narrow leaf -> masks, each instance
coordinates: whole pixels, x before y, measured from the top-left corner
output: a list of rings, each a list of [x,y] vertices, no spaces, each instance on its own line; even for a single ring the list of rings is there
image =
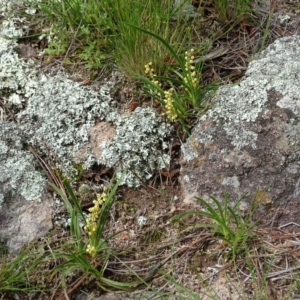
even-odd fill
[[[154,33],[136,26],[129,24],[128,25],[134,28],[151,36],[152,36],[158,40],[169,50],[173,57],[177,60],[181,67],[181,68],[184,67],[184,63],[176,53],[169,43],[164,39],[158,35]]]

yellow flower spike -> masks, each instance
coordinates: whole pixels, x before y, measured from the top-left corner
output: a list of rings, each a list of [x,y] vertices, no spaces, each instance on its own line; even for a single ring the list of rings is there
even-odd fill
[[[103,189],[103,193],[99,194],[97,194],[96,199],[97,200],[93,200],[93,207],[89,208],[89,213],[87,218],[86,225],[84,228],[88,235],[90,239],[93,239],[97,231],[97,221],[99,216],[100,208],[101,210],[101,205],[106,201],[107,197],[107,190],[108,190],[105,186]],[[96,255],[96,250],[94,246],[88,245],[86,251],[86,252],[92,256]]]
[[[173,105],[173,101],[172,95],[174,90],[175,89],[171,88],[167,91],[164,91],[165,99],[165,111],[164,115],[166,115],[168,119],[172,122],[176,120],[177,119],[177,115]]]

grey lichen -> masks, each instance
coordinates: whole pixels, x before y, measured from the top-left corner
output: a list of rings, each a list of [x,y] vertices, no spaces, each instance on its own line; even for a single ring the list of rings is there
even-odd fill
[[[240,124],[228,124],[228,123],[224,125],[224,129],[227,134],[231,139],[231,144],[240,149],[245,146],[250,145],[251,145],[254,150],[256,147],[257,134],[255,132],[248,130],[243,126]]]
[[[94,125],[96,118],[102,119],[106,118],[110,119],[111,110],[110,106],[111,98],[109,94],[109,85],[103,87],[100,92],[96,92],[91,89],[80,86],[79,84],[69,79],[63,74],[58,74],[53,76],[42,75],[36,78],[39,88],[32,94],[27,103],[26,109],[19,113],[20,127],[27,135],[31,144],[47,153],[52,152],[57,158],[57,166],[71,174],[77,171],[73,167],[73,163],[80,163],[75,156],[76,151],[89,141],[88,129]],[[87,151],[84,167],[89,168],[95,161]]]
[[[284,96],[281,100],[277,102],[277,106],[278,106],[285,109],[294,117],[292,118],[291,118],[289,123],[285,124],[284,128],[287,136],[288,138],[289,144],[293,146],[300,145],[300,138],[299,134],[300,126],[300,103],[299,98],[294,97],[294,98],[288,96]]]
[[[20,98],[21,95],[27,97],[31,95],[38,86],[36,79],[36,72],[33,67],[34,63],[32,60],[26,61],[18,57],[18,55],[14,49],[16,46],[16,42],[12,40],[9,40],[0,36],[0,95],[3,96],[10,94],[10,99],[4,98],[6,102],[9,106],[13,105],[17,98],[18,105],[25,100]]]
[[[278,101],[277,105],[283,108],[289,109],[298,118],[300,117],[299,94],[299,85],[300,61],[294,58],[300,57],[300,38],[297,36],[278,39],[263,52],[258,59],[250,63],[244,79],[239,84],[228,86],[220,87],[215,96],[211,107],[206,114],[201,117],[200,121],[193,131],[198,133],[193,135],[183,147],[185,160],[190,161],[195,155],[195,151],[192,144],[196,142],[206,145],[214,142],[211,136],[216,136],[221,127],[223,129],[230,140],[232,145],[241,150],[244,146],[250,146],[254,149],[256,148],[257,134],[245,126],[255,122],[259,114],[264,114],[268,112],[267,104],[269,91],[273,90],[283,95],[282,101]],[[300,144],[299,130],[295,126],[295,124],[287,124],[285,129],[287,134],[290,138],[290,143],[295,144]],[[210,130],[203,132],[201,123],[209,118],[211,123]]]
[[[88,136],[87,129],[94,125],[95,118],[105,118],[110,119],[112,113],[110,107],[109,85],[105,86],[98,93],[92,90],[81,86],[77,83],[67,78],[63,73],[59,73],[54,76],[38,75],[34,67],[34,62],[30,60],[26,61],[19,57],[15,50],[16,43],[10,40],[0,37],[0,49],[0,94],[3,98],[5,105],[14,112],[19,111],[19,113],[16,117],[19,124],[19,129],[26,134],[29,143],[35,147],[47,153],[52,152],[61,164],[57,166],[71,173],[74,171],[72,165],[76,160],[73,155],[80,146],[88,141]],[[87,169],[96,159],[91,159],[90,154],[86,153],[87,159],[84,164]]]
[[[24,146],[19,132],[14,124],[9,122],[0,121],[0,182],[2,186],[2,190],[0,196],[0,208],[1,206],[1,199],[4,200],[6,195],[13,196],[16,194],[20,194],[27,200],[39,200],[45,184],[45,179],[40,172],[35,169],[36,165],[35,161],[32,155],[24,150]]]
[[[183,154],[184,158],[187,162],[191,161],[196,158],[197,158],[199,154],[197,150],[197,145],[194,137],[190,137],[188,141],[188,143],[186,143],[181,146],[181,150]],[[198,138],[199,138],[197,135],[197,141],[199,141]]]
[[[25,2],[30,5],[35,0],[9,0],[11,1],[4,0],[0,0],[0,18],[1,16],[3,20],[1,23],[0,36],[11,38],[21,37],[23,34],[23,27],[25,30],[26,26],[25,24],[26,18],[22,17],[19,17],[16,13],[16,11],[24,7]]]
[[[152,108],[137,108],[132,114],[120,116],[115,120],[116,130],[116,135],[112,141],[104,142],[102,146],[103,149],[102,156],[99,162],[111,167],[117,167],[117,178],[123,176],[121,184],[127,184],[128,186],[135,187],[139,185],[141,180],[149,179],[152,175],[154,169],[161,169],[167,167],[170,161],[170,156],[165,153],[169,146],[165,139],[171,134],[171,126],[163,121],[163,120]]]
[[[240,183],[238,178],[237,176],[233,176],[231,177],[227,177],[223,179],[222,184],[223,185],[233,186],[234,188],[238,189],[240,187]]]
[[[105,120],[113,123],[116,128],[116,135],[114,140],[103,145],[103,155],[99,162],[109,167],[116,167],[118,177],[124,175],[122,183],[131,186],[138,186],[141,180],[146,180],[150,178],[154,169],[167,167],[171,159],[166,153],[169,147],[165,139],[170,135],[171,127],[153,110],[149,108],[139,108],[130,115],[120,115],[110,106],[113,101],[109,93],[112,83],[104,84],[98,92],[70,80],[62,70],[57,70],[51,75],[40,74],[35,67],[36,61],[21,59],[16,52],[17,42],[12,37],[22,36],[22,30],[17,27],[24,20],[13,16],[14,11],[23,1],[4,2],[0,0],[0,13],[4,19],[0,27],[0,95],[6,109],[0,108],[0,203],[9,197],[15,195],[21,195],[28,200],[40,200],[46,181],[41,172],[37,170],[38,165],[28,146],[32,147],[39,155],[46,155],[53,164],[67,175],[76,174],[75,163],[80,163],[86,170],[97,161],[88,146],[83,159],[76,156],[77,151],[89,142],[88,130],[95,125],[95,120]],[[15,124],[9,121],[13,112]]]

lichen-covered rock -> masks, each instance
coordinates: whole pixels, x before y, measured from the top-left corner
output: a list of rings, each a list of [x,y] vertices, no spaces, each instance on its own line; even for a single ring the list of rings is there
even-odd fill
[[[65,175],[76,175],[77,171],[73,164],[82,164],[85,170],[98,161],[108,166],[117,167],[118,176],[125,170],[125,178],[123,182],[137,187],[139,180],[148,179],[155,167],[162,168],[169,162],[169,156],[165,154],[167,148],[165,139],[170,132],[170,126],[164,123],[161,118],[150,109],[141,109],[129,116],[121,116],[110,106],[113,101],[109,93],[112,83],[104,84],[99,91],[95,91],[69,79],[64,73],[58,70],[54,75],[39,74],[36,69],[32,60],[25,61],[16,54],[16,43],[0,36],[0,94],[6,106],[14,113],[18,126],[19,131],[24,135],[28,143],[41,153],[47,155]],[[99,120],[113,123],[117,128],[117,132],[113,142],[109,142],[103,146],[103,154],[101,158],[96,157],[102,151],[101,144],[97,145],[93,142],[99,140],[93,136],[93,128]],[[1,120],[6,117],[1,109]],[[77,154],[80,149],[80,158]],[[133,173],[137,179],[133,179]],[[131,149],[127,149],[130,145]]]
[[[77,83],[67,78],[62,74],[58,74],[54,76],[42,75],[36,78],[39,86],[29,98],[25,109],[18,114],[21,130],[26,133],[30,141],[35,147],[45,151],[45,153],[49,153],[49,148],[58,159],[57,164],[58,167],[70,174],[76,171],[73,167],[73,163],[82,163],[87,170],[95,161],[93,154],[87,149],[83,160],[79,161],[76,157],[75,153],[87,143],[89,139],[88,131],[95,123],[96,118],[103,119],[110,119],[111,108],[110,107],[111,98],[109,94],[109,85],[103,86],[99,92],[81,86]]]
[[[88,129],[88,133],[89,139],[88,143],[80,148],[76,153],[75,157],[79,159],[80,161],[84,161],[85,157],[85,154],[90,151],[95,159],[98,161],[101,158],[102,154],[102,148],[101,146],[103,142],[112,140],[116,134],[115,129],[111,122],[109,122],[101,121],[96,124]]]
[[[257,200],[275,209],[281,210],[284,215],[288,216],[284,220],[299,219],[298,214],[291,216],[295,211],[300,209],[300,116],[300,96],[299,92],[300,80],[300,36],[294,36],[277,40],[264,51],[257,60],[250,63],[246,76],[239,84],[222,87],[218,90],[210,109],[198,122],[191,136],[182,148],[182,164],[180,180],[185,202],[190,202],[195,195],[207,199],[210,195],[221,199],[224,191],[229,192],[232,201],[246,192],[250,195],[244,199],[249,202],[255,193]]]
[[[52,221],[53,213],[53,206],[54,206],[52,198],[48,193],[44,191],[41,198],[41,201],[29,201],[25,199],[20,194],[10,195],[9,193],[5,196],[0,213],[0,240],[1,244],[5,244],[11,254],[17,254],[21,249],[25,247],[31,242],[39,237],[45,236],[53,227]],[[1,190],[1,184],[0,186],[0,192]]]
[[[116,167],[117,178],[122,178],[121,184],[127,184],[128,186],[135,187],[139,186],[142,180],[149,179],[152,175],[154,169],[161,169],[167,167],[170,161],[170,157],[166,152],[169,146],[165,139],[171,134],[171,126],[163,121],[163,119],[152,108],[138,108],[129,115],[122,115],[115,119],[114,123],[116,126],[116,134],[112,141],[106,141],[102,143],[103,152],[99,162],[109,167]]]
[[[45,179],[40,172],[36,170],[37,163],[33,156],[26,149],[26,142],[21,135],[14,123],[0,121],[0,219],[0,243],[5,243],[12,254],[16,253],[30,242],[38,237],[45,235],[52,227],[52,198],[44,191]]]
[[[62,70],[55,70],[50,74],[44,74],[37,70],[35,61],[30,59],[26,60],[18,55],[18,44],[14,38],[23,35],[23,30],[17,25],[24,24],[24,20],[13,14],[22,5],[22,1],[0,1],[0,94],[1,100],[0,117],[0,241],[5,240],[11,250],[15,251],[34,238],[43,234],[51,227],[51,205],[46,200],[44,191],[46,180],[29,148],[42,156],[47,156],[47,161],[67,175],[76,175],[75,163],[86,169],[98,162],[110,167],[116,167],[118,177],[124,175],[122,183],[137,187],[140,181],[150,178],[153,168],[164,168],[169,161],[169,156],[165,153],[168,147],[165,141],[170,132],[170,127],[151,109],[138,109],[130,115],[122,116],[111,107],[113,100],[109,94],[112,83],[103,84],[99,91],[81,85],[67,78]],[[46,226],[40,226],[44,217]],[[29,5],[26,13],[32,13]],[[34,234],[28,236],[23,230]],[[106,138],[111,140],[101,145]],[[48,214],[40,214],[39,209]]]
[[[36,165],[33,155],[24,149],[26,142],[14,124],[9,122],[0,122],[0,196],[0,210],[2,202],[6,198],[6,194],[10,198],[18,194],[27,200],[40,200],[45,183],[45,178],[35,169]]]

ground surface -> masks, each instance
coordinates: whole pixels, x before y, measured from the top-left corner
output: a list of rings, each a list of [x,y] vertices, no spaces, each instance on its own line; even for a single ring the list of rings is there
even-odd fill
[[[253,242],[251,257],[254,269],[250,271],[248,263],[242,257],[234,264],[229,264],[226,255],[227,247],[212,236],[208,229],[196,230],[180,233],[181,230],[200,221],[195,217],[191,217],[180,223],[172,223],[169,218],[188,209],[181,201],[180,186],[178,185],[180,148],[180,144],[183,138],[182,134],[174,134],[174,146],[170,149],[173,159],[169,169],[156,173],[151,181],[147,182],[138,189],[119,188],[118,197],[113,208],[107,234],[123,231],[110,242],[118,254],[118,259],[110,261],[107,267],[107,277],[123,280],[129,268],[135,271],[140,277],[149,279],[149,283],[128,294],[118,294],[110,295],[105,299],[132,299],[136,297],[143,299],[160,299],[160,295],[153,294],[153,290],[166,293],[166,299],[180,299],[177,288],[170,282],[166,281],[158,269],[175,278],[178,283],[199,295],[201,299],[295,299],[298,287],[291,276],[294,266],[298,266],[298,258],[300,254],[300,235],[288,233],[282,230],[270,227],[257,227],[257,237]],[[239,80],[244,73],[248,64],[253,58],[252,53],[280,37],[299,34],[300,8],[298,1],[271,1],[270,6],[260,7],[260,17],[256,17],[256,25],[245,21],[235,27],[218,42],[207,61],[209,66],[204,71],[204,81],[222,80],[224,84]],[[142,106],[147,105],[138,95],[138,85],[122,75],[118,87],[113,93],[120,103],[119,109],[133,110],[131,103]],[[69,279],[68,286],[69,296],[75,299],[93,299],[105,294],[94,282],[82,281],[77,289],[73,289],[79,276]],[[80,68],[71,70],[73,78],[97,88],[105,78],[99,74],[99,81],[88,81],[88,73]],[[110,179],[111,172],[97,168],[86,176],[89,183]],[[51,281],[49,294],[39,296],[35,299],[64,299],[59,291],[55,292],[55,281]],[[24,57],[34,57],[36,53],[29,43],[20,42],[20,55]],[[52,60],[49,64],[45,57],[41,69],[47,72],[56,68],[56,64],[60,64],[60,60]],[[49,239],[66,235],[60,228],[56,228]],[[267,24],[269,11],[274,11],[266,37],[264,29]],[[210,21],[201,28],[204,36],[210,29]],[[281,22],[281,17],[287,15],[291,18],[287,22]],[[256,280],[250,280],[250,272],[256,272]],[[262,285],[265,290],[262,298],[258,294]],[[213,20],[213,10],[204,12]],[[192,296],[184,296],[183,299],[193,299]],[[90,297],[83,295],[81,291],[85,291]],[[139,224],[138,220],[143,220],[144,224]],[[272,223],[271,219],[264,223]]]

